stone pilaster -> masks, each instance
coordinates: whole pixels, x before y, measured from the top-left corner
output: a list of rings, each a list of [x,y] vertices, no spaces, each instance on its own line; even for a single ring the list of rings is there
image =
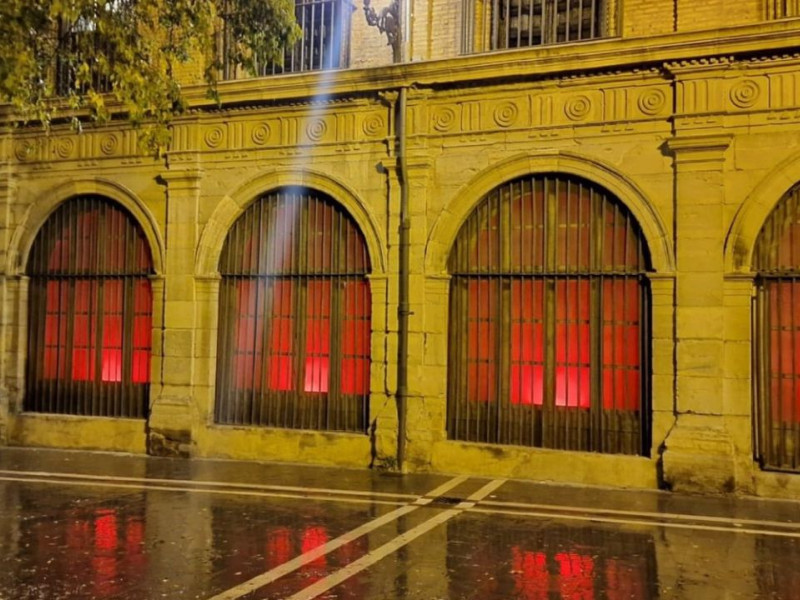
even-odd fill
[[[724,281],[724,329],[723,376],[722,383],[724,412],[728,429],[731,435],[735,450],[737,491],[754,492],[753,476],[754,472],[752,426],[753,421],[752,406],[752,325],[752,308],[754,285],[752,274],[728,274]]]
[[[165,276],[163,294],[163,309],[160,345],[161,387],[150,412],[148,446],[151,454],[188,456],[191,451],[193,424],[196,420],[197,409],[194,397],[195,373],[195,343],[197,324],[196,304],[197,296],[194,274],[195,251],[198,237],[198,211],[202,171],[195,169],[165,172],[162,176],[167,186],[166,243]]]
[[[196,324],[194,346],[195,376],[193,395],[200,417],[200,422],[209,424],[213,422],[213,415],[214,399],[212,393],[215,388],[219,305],[220,275],[199,277],[195,280],[196,294]]]
[[[725,233],[724,213],[725,187],[724,178],[726,155],[732,137],[723,135],[674,137],[667,145],[674,156],[676,247],[677,262],[675,328],[676,350],[676,421],[666,440],[663,458],[663,472],[666,483],[676,489],[716,492],[733,490],[735,486],[734,450],[731,435],[726,426],[723,388],[724,326],[724,303],[723,252]]]
[[[0,351],[2,355],[0,359],[0,444],[5,444],[7,440],[8,417],[21,397],[19,391],[23,382],[21,368],[24,364],[24,352],[20,355],[20,349],[25,347],[24,343],[20,346],[15,343],[19,337],[19,325],[25,322],[22,318],[25,314],[20,314],[19,291],[22,286],[27,292],[27,285],[19,286],[19,279],[11,281],[7,269],[9,245],[14,225],[11,221],[11,207],[16,197],[17,188],[14,174],[9,164],[0,160],[0,266],[0,330]],[[25,295],[25,307],[27,307],[27,296]]]
[[[675,348],[674,344],[675,334],[675,274],[650,274],[650,281],[652,314],[651,337],[651,389],[653,424],[652,434],[653,454],[665,439],[675,420]]]

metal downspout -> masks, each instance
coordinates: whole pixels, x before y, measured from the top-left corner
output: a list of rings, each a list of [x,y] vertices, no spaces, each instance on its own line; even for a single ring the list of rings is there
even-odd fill
[[[410,236],[408,173],[406,138],[407,87],[400,88],[397,110],[398,157],[400,193],[399,258],[398,281],[398,335],[397,358],[397,383],[396,398],[398,421],[397,466],[402,473],[405,464],[406,444],[408,385],[408,360],[409,322],[410,308],[409,304]]]
[[[404,86],[399,89],[399,100],[397,104],[397,129],[398,143],[397,147],[400,191],[400,205],[398,291],[398,336],[397,359],[397,383],[396,398],[398,418],[397,466],[401,473],[405,469],[408,401],[408,373],[409,321],[410,312],[409,295],[410,267],[409,263],[410,251],[409,187],[407,151],[406,119],[408,87]],[[410,62],[410,46],[411,0],[401,0],[402,8],[400,19],[399,54],[400,62],[405,63]]]

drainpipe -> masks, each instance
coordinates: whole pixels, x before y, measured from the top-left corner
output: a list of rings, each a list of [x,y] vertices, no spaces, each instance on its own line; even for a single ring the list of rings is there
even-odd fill
[[[399,100],[394,104],[396,125],[395,131],[398,179],[400,188],[400,218],[398,246],[399,259],[398,278],[398,328],[396,405],[398,420],[398,435],[396,461],[398,470],[402,472],[405,464],[406,444],[408,387],[409,305],[409,265],[410,243],[409,190],[406,137],[408,84],[399,88]],[[393,63],[406,63],[410,61],[410,46],[411,0],[392,0],[389,5],[378,12],[371,6],[371,0],[363,0],[363,8],[368,25],[377,27],[380,32],[386,34],[393,51]]]
[[[398,164],[399,168],[400,204],[398,294],[398,324],[397,393],[398,431],[397,458],[398,471],[403,472],[405,463],[408,401],[408,370],[409,324],[410,308],[409,301],[410,259],[409,179],[408,174],[407,149],[407,107],[408,85],[400,88],[397,106]],[[410,46],[411,0],[400,0],[398,45],[400,62],[405,63],[410,62]]]
[[[410,267],[409,263],[410,247],[409,191],[406,136],[407,87],[401,87],[399,94],[399,100],[397,104],[398,170],[400,189],[400,219],[399,234],[398,309],[397,380],[396,400],[398,419],[397,465],[399,470],[403,471],[405,460],[408,387],[408,363],[409,321],[410,310],[409,301],[409,291]]]

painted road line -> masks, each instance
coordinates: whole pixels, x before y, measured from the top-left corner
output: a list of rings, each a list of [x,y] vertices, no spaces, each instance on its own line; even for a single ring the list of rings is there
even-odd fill
[[[362,503],[370,503],[370,500],[357,501],[336,496],[397,499],[393,502],[376,500],[375,504],[394,506],[402,505],[408,500],[415,500],[417,504],[429,504],[434,496],[443,495],[434,490],[422,496],[411,494],[290,486],[194,480],[126,477],[40,471],[0,470],[0,481],[26,482],[50,484],[76,485],[94,487],[96,483],[77,483],[77,481],[101,482],[103,487],[138,490],[183,491],[258,497],[320,500]],[[554,511],[559,514],[566,513],[651,519],[658,521],[667,520],[685,521],[695,523],[711,523],[730,524],[738,528],[749,526],[800,530],[800,522],[788,522],[677,513],[665,513],[616,509],[568,506],[484,500],[481,504],[484,509],[511,510],[502,514],[516,514],[516,509],[522,512]],[[201,485],[210,488],[230,488],[232,490],[198,489]],[[117,482],[139,483],[142,485],[123,485]],[[297,493],[259,493],[272,491]],[[3,477],[4,474],[22,477]],[[149,485],[153,483],[170,485]],[[320,496],[306,494],[325,494]]]
[[[295,486],[287,486],[198,480],[148,478],[113,476],[108,476],[73,473],[68,473],[33,471],[0,470],[0,475],[17,476],[47,477],[71,479],[79,479],[101,481],[128,482],[139,482],[147,484],[160,484],[233,488],[263,491],[298,492],[325,493],[368,497],[391,498],[401,500],[412,500],[420,497],[414,494],[378,492],[327,488],[318,488]]]
[[[300,494],[238,490],[210,489],[191,487],[165,486],[149,486],[142,484],[115,483],[102,481],[61,480],[5,477],[0,476],[0,482],[4,481],[43,484],[47,485],[76,486],[95,488],[123,489],[134,491],[161,491],[210,494],[230,496],[310,500],[342,503],[397,506],[407,504],[403,501],[399,500],[394,501],[373,499],[361,497],[353,497],[326,495]]]
[[[694,515],[683,513],[667,513],[600,508],[550,505],[546,504],[487,501],[482,503],[482,508],[503,510],[510,509],[518,509],[522,511],[554,511],[560,513],[581,513],[585,515],[606,515],[620,517],[638,517],[657,520],[668,520],[730,524],[736,526],[764,526],[787,529],[795,529],[800,530],[800,522],[771,521],[765,520],[747,519],[732,517],[719,517],[708,515]]]
[[[441,512],[430,519],[404,533],[346,566],[296,593],[286,600],[312,600],[340,584],[349,578],[373,565],[421,536],[474,506],[478,502],[488,496],[502,485],[506,480],[493,480],[474,493],[465,501],[453,508]]]
[[[571,514],[561,514],[554,512],[536,512],[532,511],[526,512],[494,509],[490,508],[476,507],[470,512],[494,515],[511,515],[521,517],[529,517],[553,520],[560,520],[631,525],[659,528],[685,529],[695,531],[706,531],[779,537],[800,538],[800,532],[771,531],[766,529],[753,529],[741,527],[725,527],[695,524],[662,522],[638,519],[628,519],[598,516],[587,516]]]
[[[245,582],[214,596],[208,600],[234,600],[253,592],[335,550],[344,545],[426,505],[435,498],[444,494],[465,482],[468,476],[458,476],[429,492],[412,504],[408,504],[364,524],[334,539]]]

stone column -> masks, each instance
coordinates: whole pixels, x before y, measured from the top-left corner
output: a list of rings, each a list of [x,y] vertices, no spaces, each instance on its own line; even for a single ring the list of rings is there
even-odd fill
[[[163,298],[163,325],[161,329],[161,389],[152,406],[149,421],[148,449],[152,455],[187,456],[191,453],[192,429],[197,413],[194,396],[195,375],[196,293],[194,266],[198,232],[198,209],[202,172],[198,168],[166,172],[162,176],[167,185],[166,244],[165,275]]]
[[[667,146],[674,156],[675,186],[675,225],[677,269],[676,286],[676,397],[675,402],[676,424],[667,437],[663,460],[664,481],[674,489],[714,492],[732,491],[736,486],[733,445],[725,420],[726,409],[723,395],[724,309],[723,249],[725,236],[724,211],[725,190],[724,185],[725,156],[732,138],[726,135],[688,135],[671,139]]]

